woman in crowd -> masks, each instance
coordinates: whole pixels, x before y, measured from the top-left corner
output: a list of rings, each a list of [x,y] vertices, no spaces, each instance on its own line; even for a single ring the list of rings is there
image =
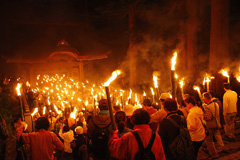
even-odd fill
[[[191,138],[192,142],[193,140],[193,145],[195,150],[195,154],[197,158],[197,156],[198,152],[206,136],[205,131],[205,129],[203,125],[205,123],[203,119],[203,112],[201,108],[196,105],[196,103],[195,99],[191,96],[189,96],[189,97],[185,99],[186,107],[189,112],[188,116],[187,117],[187,125]]]
[[[132,160],[136,158],[135,156],[139,153],[140,150],[138,146],[138,142],[136,138],[135,139],[135,134],[137,134],[140,136],[140,140],[142,141],[144,148],[146,148],[150,141],[151,137],[155,136],[151,150],[155,157],[155,159],[161,160],[165,160],[165,156],[160,136],[157,134],[153,133],[148,124],[150,120],[150,116],[148,112],[146,110],[142,109],[138,109],[133,112],[132,118],[131,116],[131,121],[134,125],[134,132],[130,132],[125,134],[120,138],[119,137],[117,133],[118,132],[115,132],[109,141],[109,148],[111,155],[112,158],[123,159],[127,159]]]
[[[125,112],[121,111],[119,111],[115,113],[115,119],[118,129],[118,136],[120,137],[125,134],[125,133],[130,132],[133,130],[128,128],[127,129],[126,124],[127,120]]]

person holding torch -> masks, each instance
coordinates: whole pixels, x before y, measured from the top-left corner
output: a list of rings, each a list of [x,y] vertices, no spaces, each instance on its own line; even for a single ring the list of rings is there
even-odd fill
[[[145,110],[145,109],[142,108],[135,110],[132,115],[131,120],[134,126],[134,130],[133,132],[129,132],[125,134],[119,138],[118,133],[118,131],[115,131],[113,135],[109,141],[109,149],[111,154],[111,158],[122,159],[126,159],[130,160],[137,159],[146,159],[145,156],[151,159],[161,160],[165,160],[165,154],[163,148],[162,141],[159,135],[155,133],[151,130],[149,125],[150,117],[149,113]],[[145,155],[146,151],[148,152],[148,155]]]
[[[39,117],[36,121],[36,128],[37,132],[27,133],[22,133],[18,138],[20,142],[20,144],[23,143],[30,144],[31,147],[32,159],[37,160],[50,160],[54,159],[54,152],[59,150],[63,150],[64,149],[64,145],[63,144],[57,136],[57,135],[52,132],[49,131],[50,125],[49,120],[45,117]]]
[[[99,101],[99,105],[98,107],[100,110],[101,111],[97,114],[99,115],[94,115],[93,118],[91,118],[88,124],[88,128],[87,135],[89,142],[90,147],[90,151],[92,155],[93,159],[100,160],[109,159],[108,141],[111,133],[113,132],[111,119],[109,113],[109,108],[107,99],[102,99]]]

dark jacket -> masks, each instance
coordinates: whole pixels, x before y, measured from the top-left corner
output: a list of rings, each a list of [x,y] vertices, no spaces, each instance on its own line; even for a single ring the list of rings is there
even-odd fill
[[[168,147],[179,134],[179,128],[176,128],[167,118],[169,115],[174,120],[180,125],[181,123],[181,116],[183,115],[179,115],[178,112],[171,112],[166,116],[160,124],[159,129],[159,134],[161,138],[166,158],[166,159],[170,160],[173,159],[171,152]],[[187,126],[186,120],[184,117],[184,121],[183,123],[186,128]]]
[[[93,117],[93,118],[89,120],[88,127],[87,135],[89,143],[89,148],[90,152],[92,152],[94,157],[92,158],[96,160],[99,159],[108,159],[109,155],[108,147],[107,143],[111,136],[112,131],[113,132],[110,115],[106,114],[109,112],[102,112],[100,111],[98,115],[94,116]],[[95,144],[94,142],[94,138],[96,143],[96,134],[98,134],[99,128],[106,128],[107,126],[108,132],[109,130],[108,134],[104,134],[106,137],[106,135],[108,136],[107,140],[103,140],[105,141],[100,143],[102,144]],[[97,129],[96,126],[98,127]]]
[[[79,135],[75,136],[74,142],[75,140],[75,146],[72,147],[73,153],[73,159],[75,160],[79,159],[77,160],[84,160],[84,157],[88,157],[85,155],[89,154],[87,152],[87,146],[86,146],[87,144],[86,139],[83,134]]]
[[[90,140],[93,135],[95,129],[95,125],[96,125],[101,128],[103,128],[107,126],[110,126],[108,127],[110,134],[112,131],[112,125],[108,125],[112,122],[111,121],[110,115],[106,114],[99,114],[95,116],[89,120],[88,127],[87,135]]]

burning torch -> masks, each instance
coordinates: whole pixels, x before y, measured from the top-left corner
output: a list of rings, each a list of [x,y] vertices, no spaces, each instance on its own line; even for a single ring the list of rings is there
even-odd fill
[[[16,89],[17,91],[17,95],[19,96],[20,103],[21,111],[22,120],[24,121],[24,117],[23,108],[22,98],[21,93],[21,85],[22,84],[18,83]]]
[[[240,68],[239,66],[239,70],[235,75],[235,76],[238,82],[240,82]]]
[[[210,88],[209,90],[210,86],[209,88],[209,84],[212,78],[213,80],[214,78],[215,77],[210,77],[207,73],[205,78],[204,76],[204,79],[203,84],[204,86],[206,82],[207,86],[207,92],[209,92]]]
[[[157,76],[153,76],[154,85],[157,101],[159,99],[158,92],[158,80]]]
[[[117,76],[121,73],[120,70],[117,70],[112,73],[112,77],[110,77],[108,81],[104,83],[105,88],[106,92],[107,99],[109,108],[110,116],[112,124],[113,131],[114,130],[116,130],[116,126],[115,121],[113,115],[113,110],[111,105],[111,101],[110,97],[109,88],[110,83],[117,78]]]
[[[32,124],[32,131],[34,132],[35,131],[34,120],[34,115],[38,112],[38,108],[35,108],[33,113],[31,114]]]
[[[123,100],[123,95],[124,91],[122,90],[120,90],[120,95],[122,108],[122,111],[124,107]]]
[[[181,90],[182,98],[184,98],[184,92],[183,88],[184,84],[184,78],[182,78],[179,82]]]
[[[174,100],[176,96],[175,79],[175,67],[177,55],[177,52],[175,52],[174,55],[171,60],[172,64],[171,71],[171,75],[172,89],[172,94]]]
[[[197,91],[202,104],[204,104],[204,102],[202,98],[200,88],[198,86],[194,86],[193,89]]]
[[[144,100],[147,99],[145,90],[143,93],[143,98]]]
[[[153,100],[151,101],[154,102],[155,100],[155,94],[153,88],[149,88],[151,89],[152,97]]]
[[[230,76],[229,76],[227,71],[223,69],[219,72],[223,75],[223,76],[228,78],[228,83],[230,83]]]

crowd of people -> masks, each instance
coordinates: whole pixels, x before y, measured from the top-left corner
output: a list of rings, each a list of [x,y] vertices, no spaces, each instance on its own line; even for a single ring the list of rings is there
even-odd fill
[[[108,101],[105,99],[101,99],[98,104],[99,112],[94,114],[90,109],[86,115],[80,114],[77,120],[73,119],[67,112],[66,117],[55,116],[53,113],[51,116],[41,116],[36,119],[35,124],[35,132],[28,133],[26,124],[18,118],[14,126],[16,132],[18,151],[17,159],[26,159],[30,156],[35,160],[55,159],[60,160],[82,159],[83,160],[92,159],[96,160],[117,159],[156,159],[160,160],[191,159],[197,159],[200,147],[214,159],[219,157],[218,152],[221,151],[224,145],[223,139],[229,141],[235,141],[235,120],[237,112],[237,104],[238,96],[236,92],[232,90],[230,84],[226,83],[224,86],[225,93],[223,97],[223,104],[219,99],[215,97],[214,92],[205,92],[202,96],[204,103],[199,106],[194,97],[187,94],[183,96],[183,102],[179,105],[176,100],[172,99],[170,94],[166,93],[162,93],[160,97],[161,105],[161,109],[155,109],[150,99],[143,99],[142,108],[135,108],[131,105],[125,105],[122,110],[119,106],[113,106],[114,123],[112,120],[109,111]],[[225,135],[223,137],[220,130],[224,126]],[[114,130],[113,124],[116,123],[116,130]],[[3,120],[1,120],[1,127],[5,127],[2,124]],[[26,150],[29,148],[31,154]]]

